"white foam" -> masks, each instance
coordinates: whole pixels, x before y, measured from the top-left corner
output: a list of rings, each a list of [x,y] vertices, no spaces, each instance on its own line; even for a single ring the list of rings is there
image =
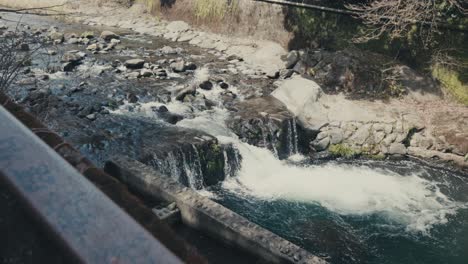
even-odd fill
[[[443,224],[447,222],[447,216],[455,213],[461,205],[442,194],[436,184],[415,175],[404,176],[385,170],[372,169],[364,166],[338,165],[309,166],[303,167],[289,164],[278,160],[267,150],[243,144],[237,144],[243,158],[242,167],[236,179],[230,179],[224,184],[224,188],[242,195],[246,193],[264,199],[283,199],[293,201],[316,203],[334,212],[345,215],[381,214],[406,226],[408,230],[426,233],[436,224]]]
[[[463,205],[450,199],[439,190],[437,183],[426,180],[416,174],[404,176],[390,171],[375,169],[364,166],[356,166],[340,164],[333,164],[318,166],[302,166],[291,164],[306,159],[299,155],[294,155],[285,161],[278,160],[269,150],[253,146],[240,142],[234,134],[225,126],[225,121],[229,114],[227,110],[215,107],[213,110],[191,113],[195,116],[179,121],[177,126],[185,127],[203,131],[217,137],[221,143],[232,143],[238,148],[242,158],[242,164],[237,176],[227,179],[223,184],[224,188],[239,195],[249,195],[264,199],[280,199],[319,204],[331,211],[344,215],[359,215],[378,214],[389,218],[390,222],[397,222],[403,225],[410,231],[426,233],[435,225],[446,224],[448,215],[453,215]],[[166,105],[171,112],[187,116],[191,110],[189,106],[181,102],[175,101]],[[152,107],[162,105],[158,103],[148,103],[139,105],[139,112],[151,115]],[[209,99],[216,99],[222,89],[214,89],[210,91],[200,91]],[[195,82],[205,78],[209,72],[202,68],[195,78]]]

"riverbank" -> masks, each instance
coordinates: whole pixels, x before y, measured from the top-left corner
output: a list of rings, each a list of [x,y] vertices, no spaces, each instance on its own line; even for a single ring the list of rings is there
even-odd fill
[[[106,17],[81,17],[87,24],[25,16],[18,28],[28,34],[34,34],[45,43],[30,64],[22,70],[17,81],[5,92],[101,167],[116,155],[123,155],[146,165],[159,174],[186,187],[199,198],[207,201],[216,200],[213,189],[220,186],[224,192],[232,191],[238,198],[251,197],[260,204],[280,201],[306,203],[306,212],[314,214],[317,206],[340,221],[358,219],[354,216],[375,217],[385,225],[395,224],[403,230],[422,224],[424,231],[450,223],[465,207],[466,201],[463,178],[453,176],[448,183],[436,173],[428,176],[423,171],[391,172],[370,166],[363,166],[354,159],[358,156],[379,159],[398,168],[399,163],[394,161],[411,155],[410,150],[420,144],[422,149],[460,159],[455,148],[463,148],[465,108],[443,100],[436,94],[422,94],[408,88],[403,98],[380,98],[379,90],[367,97],[344,90],[333,92],[325,78],[311,80],[310,69],[329,74],[343,81],[337,85],[354,84],[340,77],[343,71],[330,72],[329,54],[318,51],[300,51],[288,53],[276,43],[237,39],[196,31],[184,22],[159,22],[127,14],[133,20],[125,20],[123,10],[118,9],[111,19],[120,14],[118,23],[128,28],[105,26]],[[336,223],[321,219],[316,226],[309,227],[312,237],[320,230],[331,230],[322,234],[325,246],[336,241],[333,237],[355,239],[354,235],[336,228]],[[453,138],[462,140],[460,144],[442,142],[439,150],[417,137],[433,126],[433,132],[452,132],[452,125],[456,131]],[[341,155],[350,159],[350,165],[330,163],[311,166],[317,159],[328,159]],[[1,33],[12,36],[8,29],[17,27],[16,22],[7,22]],[[444,118],[432,118],[430,114],[418,113],[418,108],[437,115],[441,109]],[[334,253],[325,248],[321,254],[328,260]],[[314,53],[324,57],[311,66]],[[2,15],[11,21],[19,19],[13,15]],[[241,208],[248,210],[257,206],[244,206],[241,200]],[[410,240],[414,247],[420,246],[418,240]],[[269,230],[275,229],[266,223],[262,224]],[[450,212],[441,211],[447,204]],[[432,164],[438,161],[427,158]]]
[[[351,52],[340,54],[324,53],[319,50],[287,52],[279,43],[221,35],[201,31],[181,21],[169,22],[155,19],[146,9],[144,5],[136,4],[128,9],[112,3],[102,3],[98,10],[95,3],[84,2],[71,6],[67,11],[77,14],[67,18],[77,22],[89,25],[101,25],[124,28],[144,34],[159,36],[178,43],[188,43],[214,53],[218,57],[222,59],[228,58],[230,64],[228,70],[233,74],[242,73],[248,76],[270,78],[274,80],[271,91],[278,87],[290,97],[302,97],[300,102],[283,98],[282,102],[294,113],[303,126],[315,130],[319,136],[311,143],[312,150],[324,154],[343,156],[367,155],[378,158],[390,155],[407,155],[429,159],[438,159],[448,161],[458,166],[467,166],[468,140],[468,108],[443,97],[439,86],[436,82],[421,75],[404,65],[393,65],[393,70],[401,80],[393,91],[400,96],[385,96],[388,90],[374,90],[380,79],[367,75],[380,75],[379,62],[375,64],[367,58],[374,55]],[[314,81],[308,81],[297,77],[289,78],[292,74],[301,75]],[[334,64],[341,61],[346,65]]]

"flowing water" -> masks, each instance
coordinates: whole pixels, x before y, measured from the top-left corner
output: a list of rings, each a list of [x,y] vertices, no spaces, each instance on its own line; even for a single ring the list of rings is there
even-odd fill
[[[224,124],[229,112],[221,107],[216,107],[211,110],[193,113],[187,110],[183,103],[174,102],[166,105],[169,111],[187,116],[177,126],[200,130],[217,137],[221,143],[233,143],[241,159],[230,158],[224,152],[226,180],[221,184],[203,189],[202,193],[249,219],[310,251],[334,263],[468,263],[468,177],[460,172],[434,167],[413,161],[366,161],[314,163],[298,154],[297,132],[294,119],[289,125],[286,137],[290,159],[280,161],[275,151],[249,145],[240,141]],[[174,161],[166,161],[168,168],[177,173],[184,169],[191,188],[200,189],[200,174],[196,162],[183,155],[183,166],[176,169]],[[140,106],[140,114],[151,115],[152,111],[144,111],[158,103],[148,103]],[[217,101],[218,92],[213,91],[201,91],[209,99]],[[207,73],[203,70],[197,76],[204,78]]]

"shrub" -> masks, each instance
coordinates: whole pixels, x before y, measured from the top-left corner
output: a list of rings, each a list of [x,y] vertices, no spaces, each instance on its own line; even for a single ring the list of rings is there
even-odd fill
[[[329,152],[333,154],[334,155],[347,158],[351,158],[356,156],[360,154],[359,151],[357,151],[343,144],[334,144],[336,145],[331,145],[329,148]]]
[[[454,99],[463,104],[468,106],[468,85],[463,83],[462,82],[459,77],[459,73],[454,70],[452,70],[439,64],[432,65],[432,73],[433,77],[439,80],[442,84],[445,89]]]

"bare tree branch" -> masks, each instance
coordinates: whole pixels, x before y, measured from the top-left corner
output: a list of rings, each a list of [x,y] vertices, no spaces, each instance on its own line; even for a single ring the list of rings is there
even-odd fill
[[[463,15],[467,15],[468,11],[466,7],[466,0],[373,0],[366,4],[349,4],[346,8],[358,13],[357,17],[363,20],[370,29],[362,35],[354,39],[358,42],[366,42],[370,40],[379,38],[386,33],[392,38],[400,38],[413,29],[415,24],[423,24],[426,30],[423,37],[427,43],[432,37],[437,30],[439,25],[446,23],[443,20],[444,13],[442,9],[448,10],[453,9],[457,10]]]

